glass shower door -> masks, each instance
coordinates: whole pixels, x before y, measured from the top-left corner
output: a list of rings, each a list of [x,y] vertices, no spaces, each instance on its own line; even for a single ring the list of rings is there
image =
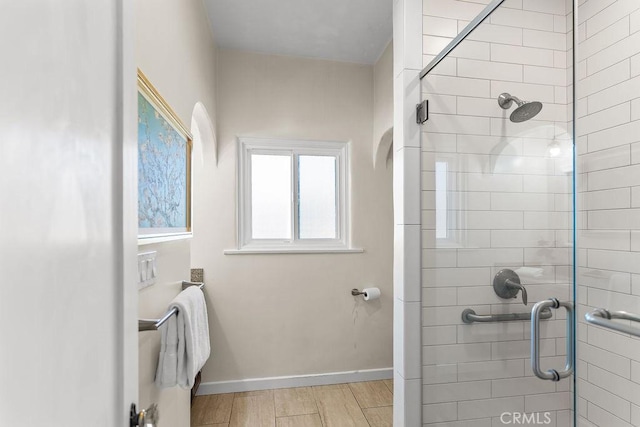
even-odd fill
[[[422,78],[422,98],[429,101],[429,119],[422,126],[422,145],[423,425],[437,427],[491,427],[513,425],[540,425],[564,427],[574,426],[573,325],[574,207],[572,71],[572,9],[563,2],[544,0],[535,3],[506,1]],[[452,19],[452,11],[432,8],[425,2],[424,37],[425,66],[448,41],[443,30]],[[536,320],[531,322],[533,306]]]

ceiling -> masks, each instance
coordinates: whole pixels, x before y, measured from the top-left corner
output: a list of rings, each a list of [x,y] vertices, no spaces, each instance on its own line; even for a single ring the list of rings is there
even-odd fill
[[[392,8],[393,0],[204,0],[215,40],[218,46],[223,48],[360,63],[373,64],[380,56],[392,38]]]

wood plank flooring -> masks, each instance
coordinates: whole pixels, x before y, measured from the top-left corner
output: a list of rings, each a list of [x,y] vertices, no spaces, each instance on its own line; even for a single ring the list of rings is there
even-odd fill
[[[393,380],[382,380],[356,383],[259,391],[201,396],[196,396],[191,412],[191,427],[392,427]]]

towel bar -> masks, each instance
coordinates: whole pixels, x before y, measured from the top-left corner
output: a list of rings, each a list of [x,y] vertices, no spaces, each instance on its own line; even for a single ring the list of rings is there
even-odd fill
[[[601,308],[599,308],[585,314],[585,319],[590,323],[635,336],[640,338],[640,329],[627,324],[614,322],[611,319],[629,320],[635,322],[640,322],[640,316],[635,314],[629,313],[622,311],[611,311]]]
[[[173,315],[177,314],[178,310],[177,308],[173,308],[167,311],[161,318],[157,319],[139,319],[139,332],[144,331],[152,331],[157,330]],[[193,286],[197,286],[201,289],[203,289],[205,285],[201,282],[196,282],[182,281],[182,290],[184,290],[188,287]]]

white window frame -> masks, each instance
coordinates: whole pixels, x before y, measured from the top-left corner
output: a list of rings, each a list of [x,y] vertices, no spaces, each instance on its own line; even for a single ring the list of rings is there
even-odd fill
[[[238,249],[225,251],[225,254],[275,252],[279,253],[340,252],[362,252],[361,249],[350,248],[350,189],[349,162],[350,142],[289,140],[241,137],[238,140],[238,165],[237,169],[238,187],[237,209],[238,219]],[[292,220],[291,240],[275,239],[252,239],[251,192],[251,154],[291,155],[291,181],[292,185],[291,216]],[[336,158],[336,239],[298,239],[297,197],[298,187],[297,177],[298,173],[296,155],[332,156]]]

